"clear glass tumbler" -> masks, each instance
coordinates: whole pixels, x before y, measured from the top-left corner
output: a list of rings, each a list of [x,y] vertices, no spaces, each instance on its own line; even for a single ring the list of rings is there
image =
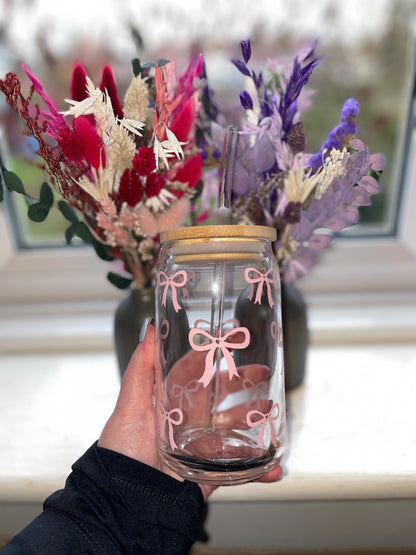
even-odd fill
[[[158,356],[156,386],[158,448],[163,461],[182,477],[201,482],[223,485],[242,483],[259,477],[280,463],[284,452],[285,400],[280,285],[277,263],[270,243],[275,239],[275,230],[268,226],[218,225],[182,228],[161,232],[161,249],[158,267],[156,291],[156,322],[158,342]]]

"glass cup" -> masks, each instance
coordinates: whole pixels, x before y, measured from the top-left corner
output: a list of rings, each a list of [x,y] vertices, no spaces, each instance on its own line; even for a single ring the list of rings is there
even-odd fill
[[[196,481],[221,485],[242,483],[256,479],[280,464],[284,452],[285,418],[285,400],[280,285],[277,263],[270,243],[275,239],[275,229],[262,226],[216,225],[182,228],[162,232],[156,291],[156,324],[158,343],[158,355],[156,380],[157,428],[158,449],[162,460],[180,476]]]

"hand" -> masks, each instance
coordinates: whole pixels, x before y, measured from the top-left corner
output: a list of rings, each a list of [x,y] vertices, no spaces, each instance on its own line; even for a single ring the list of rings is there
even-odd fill
[[[162,464],[157,453],[155,429],[155,413],[153,396],[155,372],[155,329],[153,325],[148,325],[144,339],[139,345],[133,355],[124,375],[115,409],[105,426],[98,441],[98,445],[123,454],[159,470],[181,481],[182,478]],[[257,481],[270,482],[276,481],[281,477],[282,471],[279,465]],[[199,484],[205,500],[216,487],[208,484]]]

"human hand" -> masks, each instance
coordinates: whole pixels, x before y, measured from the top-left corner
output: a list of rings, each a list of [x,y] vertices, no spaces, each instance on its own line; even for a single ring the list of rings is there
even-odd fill
[[[155,374],[155,327],[148,324],[144,339],[139,345],[134,353],[123,377],[119,396],[113,413],[107,422],[98,441],[98,445],[123,454],[157,469],[183,482],[183,479],[160,462],[157,451],[155,425],[155,411],[153,395]],[[271,482],[276,481],[281,477],[282,471],[280,465],[260,478],[259,482]],[[209,495],[217,487],[209,484],[199,484],[205,500]]]

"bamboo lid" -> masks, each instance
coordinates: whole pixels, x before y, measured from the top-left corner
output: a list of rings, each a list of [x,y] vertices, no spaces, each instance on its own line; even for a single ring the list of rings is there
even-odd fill
[[[160,242],[199,239],[214,240],[231,238],[252,239],[264,239],[272,241],[276,241],[276,231],[273,227],[254,225],[212,225],[206,226],[196,226],[177,228],[160,232]]]

